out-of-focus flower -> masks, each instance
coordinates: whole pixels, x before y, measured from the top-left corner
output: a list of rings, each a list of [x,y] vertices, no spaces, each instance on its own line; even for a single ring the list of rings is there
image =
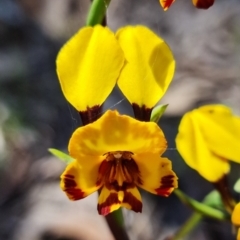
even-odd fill
[[[95,122],[79,128],[73,134],[69,143],[69,151],[71,156],[76,160],[69,164],[61,177],[61,187],[66,193],[70,200],[76,200],[84,198],[95,191],[99,190],[100,194],[98,202],[98,208],[99,214],[106,215],[122,206],[137,212],[142,212],[142,203],[140,194],[137,188],[138,187],[157,195],[168,196],[177,186],[177,178],[175,174],[172,170],[171,161],[166,158],[160,157],[166,149],[167,145],[165,138],[162,131],[155,122],[142,122],[124,115],[119,115],[117,111],[112,111],[108,110],[104,115]]]
[[[214,4],[214,0],[192,0],[193,5],[197,8],[202,9],[208,9],[210,7]],[[174,4],[175,0],[159,0],[161,5],[164,10],[164,11],[168,10],[168,9],[172,4],[173,2]]]
[[[233,224],[237,226],[239,229],[238,228],[237,240],[240,240],[240,203],[238,203],[235,207],[233,212],[232,215],[231,219]]]
[[[118,85],[120,89],[132,105],[136,118],[140,120],[149,121],[152,109],[165,93],[173,77],[175,69],[175,61],[171,51],[167,44],[158,36],[145,26],[128,26],[118,30],[116,37],[125,55],[126,63],[120,74],[118,81]]]
[[[240,118],[232,114],[231,110],[223,105],[217,104],[215,105],[209,105],[201,107],[185,114],[182,119],[179,126],[179,131],[176,140],[177,149],[187,164],[194,169],[207,180],[211,182],[218,182],[223,176],[229,172],[230,168],[230,164],[228,160],[231,160],[240,163],[240,153],[239,149],[240,143]]]

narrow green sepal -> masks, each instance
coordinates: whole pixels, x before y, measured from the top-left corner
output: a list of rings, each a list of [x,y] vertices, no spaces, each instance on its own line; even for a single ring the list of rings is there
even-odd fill
[[[168,105],[169,104],[162,105],[164,104],[156,106],[152,111],[151,116],[151,117],[150,121],[158,123],[158,122],[165,111],[167,109]]]
[[[57,149],[51,148],[49,148],[48,151],[53,155],[58,158],[62,161],[66,163],[67,164],[68,164],[74,161],[74,159],[72,157],[65,153]]]
[[[230,216],[227,213],[212,207],[203,203],[197,201],[191,198],[178,189],[177,188],[174,192],[183,203],[189,206],[196,211],[204,215],[205,216],[217,219],[222,221],[227,220],[229,220]],[[214,202],[214,200],[216,205],[216,203],[217,195],[213,194],[214,197],[209,197],[208,201],[210,202],[210,200]],[[215,197],[215,201],[214,199]]]
[[[240,193],[240,178],[239,178],[234,185],[234,190],[238,193]]]

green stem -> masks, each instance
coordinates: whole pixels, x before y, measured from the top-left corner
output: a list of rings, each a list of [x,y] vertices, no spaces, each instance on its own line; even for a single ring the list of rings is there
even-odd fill
[[[221,208],[222,208],[222,204],[220,196],[218,192],[217,191],[213,191],[208,194],[204,199],[202,203],[199,202],[189,197],[178,189],[177,188],[174,192],[182,202],[188,205],[196,211],[196,212],[191,215],[189,219],[185,222],[175,234],[175,235],[167,239],[176,240],[180,240],[182,239],[193,230],[202,219],[202,218],[206,216],[214,218],[220,220],[229,220],[229,215],[214,207]]]
[[[202,219],[202,214],[195,212],[189,218],[181,227],[175,234],[171,239],[172,240],[180,240],[184,238],[187,234],[193,230]]]
[[[106,11],[109,5],[111,0],[93,0],[89,11],[88,14],[86,22],[87,27],[88,26],[93,26],[97,24],[102,24],[106,13]]]
[[[113,235],[115,240],[129,240],[129,238],[125,230],[124,223],[124,221],[122,213],[122,209],[120,207],[119,209],[109,214],[105,217],[109,227]]]
[[[221,179],[214,183],[215,188],[219,191],[220,194],[226,210],[231,214],[236,204],[236,203],[229,189],[228,184],[228,180],[226,175],[224,175]]]

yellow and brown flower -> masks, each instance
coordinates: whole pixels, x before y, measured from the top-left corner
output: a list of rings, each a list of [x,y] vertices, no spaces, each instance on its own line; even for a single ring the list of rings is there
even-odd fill
[[[121,115],[116,111],[109,110],[100,118],[95,122],[79,128],[73,134],[69,143],[69,153],[76,160],[69,164],[61,177],[61,187],[66,193],[70,200],[76,200],[84,198],[95,191],[99,190],[100,194],[98,202],[98,210],[99,214],[106,215],[122,206],[137,212],[142,212],[142,205],[141,196],[137,188],[139,187],[151,193],[163,196],[168,196],[177,186],[177,178],[175,174],[172,170],[171,161],[161,156],[167,148],[167,144],[163,133],[156,123],[150,122],[142,122],[125,115]]]

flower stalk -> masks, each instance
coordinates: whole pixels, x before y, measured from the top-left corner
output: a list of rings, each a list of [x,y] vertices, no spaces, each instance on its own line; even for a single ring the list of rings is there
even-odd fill
[[[106,13],[106,12],[111,0],[93,0],[89,10],[86,22],[86,26],[92,26],[103,23]],[[103,24],[101,25],[105,25],[107,24]]]
[[[215,188],[219,191],[220,195],[221,195],[222,201],[227,211],[231,214],[236,204],[235,200],[233,198],[228,186],[227,176],[225,174],[220,180],[215,183],[214,184]]]
[[[113,235],[115,240],[129,240],[129,238],[126,232],[124,225],[124,221],[121,207],[120,209],[117,210],[111,213],[106,216],[105,217],[106,220],[111,231]]]

